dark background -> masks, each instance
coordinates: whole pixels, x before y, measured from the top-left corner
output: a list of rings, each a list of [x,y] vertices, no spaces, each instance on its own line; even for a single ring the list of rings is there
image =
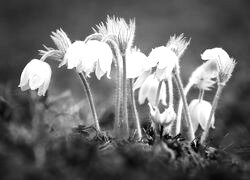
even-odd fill
[[[239,0],[235,1],[227,0],[154,0],[135,0],[104,0],[100,1],[94,0],[89,1],[77,0],[73,1],[65,0],[27,0],[23,1],[17,0],[1,0],[0,5],[0,83],[5,86],[17,87],[22,70],[27,63],[33,58],[39,58],[37,50],[42,49],[43,44],[54,47],[49,35],[58,28],[62,28],[69,36],[72,40],[83,39],[93,32],[91,28],[102,21],[105,21],[107,15],[116,15],[127,19],[136,17],[136,30],[135,45],[141,49],[144,53],[148,54],[152,48],[165,44],[171,35],[183,33],[188,37],[192,38],[191,44],[182,59],[181,64],[182,75],[185,83],[190,74],[201,63],[200,54],[206,49],[216,47],[223,47],[229,54],[237,60],[237,65],[232,78],[225,89],[216,114],[216,129],[214,132],[214,136],[217,141],[225,147],[233,143],[233,147],[245,146],[249,146],[250,114],[249,102],[250,98],[250,84],[249,61],[250,53],[249,49],[250,45],[250,25],[249,21],[250,15],[250,0]],[[77,102],[83,96],[81,86],[76,77],[72,71],[65,71],[66,68],[58,69],[56,62],[50,61],[52,65],[53,73],[52,81],[50,87],[50,94],[57,94],[68,89],[71,90]],[[94,76],[91,80],[91,85],[97,98],[102,98],[99,102],[104,104],[111,99],[114,86],[113,82],[104,78],[98,84]],[[211,99],[211,96],[206,96],[205,99]],[[208,93],[208,95],[213,95],[214,91]]]

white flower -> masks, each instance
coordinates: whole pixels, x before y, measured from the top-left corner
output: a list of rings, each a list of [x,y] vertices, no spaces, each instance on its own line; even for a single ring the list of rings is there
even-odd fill
[[[212,80],[213,78],[217,77],[218,74],[218,70],[216,61],[212,60],[211,60],[204,63],[197,68],[196,69],[192,74],[189,80],[191,83],[196,85],[199,89],[208,90],[212,87],[215,82],[216,81]]]
[[[129,52],[127,52],[126,57],[126,62],[127,78],[135,78],[141,75],[146,71],[150,69],[148,62],[147,56],[143,53],[136,49],[133,49]]]
[[[82,41],[76,41],[70,45],[66,51],[63,61],[60,63],[59,67],[60,67],[66,64],[68,69],[72,69],[80,66],[82,61],[86,56],[86,44]]]
[[[154,123],[159,124],[163,126],[168,126],[174,119],[175,121],[176,115],[173,108],[171,107],[164,110],[164,112],[160,113],[159,109],[157,107],[153,106],[149,103],[148,102],[149,109],[150,107],[150,112],[152,119]]]
[[[178,62],[178,58],[176,54],[169,48],[164,46],[160,46],[152,50],[148,57],[150,62],[151,67],[157,66],[156,67],[156,77],[160,80],[167,79],[172,72],[175,66]]]
[[[226,83],[230,78],[234,69],[235,65],[236,65],[236,61],[232,58],[230,58],[226,51],[221,48],[212,48],[214,49],[209,49],[205,50],[201,57],[203,60],[207,60],[212,61],[210,60],[216,61],[218,68],[218,78],[220,83],[226,84]]]
[[[139,91],[138,100],[140,104],[142,104],[144,103],[146,99],[154,106],[158,105],[159,102],[156,102],[157,94],[158,89],[160,82],[155,76],[156,75],[152,74],[148,76],[141,86]],[[164,81],[163,80],[161,87],[159,97],[159,101],[163,102],[161,103],[165,105],[166,105],[166,85]]]
[[[59,67],[60,67],[65,64],[67,64],[67,68],[70,69],[75,68],[79,72],[85,72],[88,77],[91,73],[95,71],[95,73],[98,79],[99,79],[106,73],[107,73],[107,77],[110,78],[111,65],[112,63],[113,55],[112,51],[109,46],[105,42],[101,42],[96,40],[90,40],[85,43],[82,41],[76,41],[72,44],[70,45],[65,54],[63,62],[61,63]]]
[[[50,67],[48,63],[35,59],[33,59],[27,64],[23,70],[21,75],[19,87],[20,87],[22,91],[29,89],[33,90],[38,89],[38,96],[45,95],[45,94],[48,88],[50,81],[52,72]]]
[[[226,51],[221,48],[214,48],[212,49],[208,49],[204,51],[201,55],[201,59],[205,60],[209,60],[224,61],[224,62],[228,60],[229,58],[230,60],[230,58]]]
[[[192,123],[194,131],[194,133],[197,129],[199,124],[203,130],[205,130],[208,120],[212,107],[210,103],[209,102],[204,100],[194,99],[194,101],[193,99],[189,105],[189,107],[191,118]],[[210,127],[215,128],[214,125],[214,117],[213,115]]]

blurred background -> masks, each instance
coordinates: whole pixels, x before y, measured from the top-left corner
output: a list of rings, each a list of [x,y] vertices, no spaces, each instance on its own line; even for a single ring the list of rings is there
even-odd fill
[[[87,1],[83,0],[76,0],[72,1],[64,0],[27,0],[23,1],[17,0],[1,0],[0,5],[0,84],[4,87],[17,87],[22,70],[29,61],[34,58],[39,58],[38,54],[38,50],[43,48],[43,44],[51,47],[55,47],[50,38],[51,31],[55,31],[58,28],[62,28],[72,40],[84,39],[88,35],[92,33],[92,27],[93,27],[106,19],[107,15],[113,15],[122,17],[127,19],[136,17],[136,30],[135,45],[148,55],[152,48],[162,45],[165,45],[171,35],[184,33],[186,37],[192,38],[190,46],[184,55],[181,61],[181,67],[183,80],[185,84],[192,71],[201,63],[200,54],[206,49],[216,47],[222,47],[238,62],[232,78],[225,89],[216,114],[216,129],[212,132],[215,144],[240,152],[244,151],[250,147],[250,107],[250,63],[249,59],[250,55],[250,25],[249,21],[250,15],[250,1],[246,0],[231,1],[229,0],[191,0],[187,1],[183,0],[158,0],[154,1],[150,0],[125,0],[99,0],[91,0]],[[64,68],[57,69],[58,64],[50,60],[53,72],[52,79],[50,86],[50,94],[55,95],[64,92],[66,89],[71,91],[76,102],[84,96],[82,87],[74,73]],[[97,81],[94,76],[89,79],[98,103],[108,106],[112,104],[112,94],[114,90],[114,85],[112,81],[108,80],[104,77],[101,81]],[[214,91],[207,93],[205,99],[210,100],[213,98]],[[194,97],[198,96],[197,90],[193,89],[189,101]],[[244,150],[238,150],[240,146],[244,146]]]

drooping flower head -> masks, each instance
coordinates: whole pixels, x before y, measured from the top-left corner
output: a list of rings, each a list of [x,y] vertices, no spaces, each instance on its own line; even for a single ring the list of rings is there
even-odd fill
[[[94,28],[94,31],[98,33],[103,34],[104,37],[109,36],[111,36],[118,45],[120,50],[122,54],[125,54],[127,50],[128,50],[132,47],[135,34],[135,20],[130,18],[129,23],[126,23],[125,19],[117,17],[112,17],[108,16],[107,19],[106,23],[101,23],[98,25],[96,31]]]
[[[178,62],[178,58],[174,52],[169,48],[164,46],[161,46],[153,49],[152,50],[148,57],[149,61],[151,67],[156,67],[155,73],[157,78],[160,80],[167,79],[171,74],[174,68]]]
[[[209,49],[205,50],[201,57],[203,60],[216,61],[218,70],[218,83],[225,84],[226,84],[231,77],[232,75],[232,73],[236,64],[236,61],[232,58],[230,58],[226,51],[221,48],[212,48],[214,49]]]
[[[144,103],[146,99],[154,106],[157,106],[159,102],[156,102],[158,88],[160,84],[160,81],[156,78],[154,74],[150,74],[142,84],[139,91],[138,100],[140,104],[142,104]],[[166,86],[165,82],[162,82],[159,94],[159,98],[158,100],[162,102],[162,104],[166,105]]]
[[[191,117],[191,121],[193,126],[194,132],[197,130],[198,126],[199,124],[203,130],[205,130],[209,117],[212,107],[210,103],[208,101],[197,99],[193,99],[189,105],[189,108]],[[215,128],[214,125],[214,117],[213,115],[210,127]]]
[[[66,52],[63,60],[59,67],[64,66],[62,65],[67,64],[67,68],[70,69],[75,68],[79,72],[85,72],[88,77],[90,75],[90,73],[95,72],[97,78],[100,79],[106,72],[109,79],[110,75],[111,67],[113,56],[112,51],[109,46],[105,43],[100,41],[94,40],[90,40],[86,42],[86,43],[82,41],[76,41],[70,45]]]
[[[61,30],[56,30],[58,31],[52,33],[51,37],[58,49],[48,48],[44,51],[39,51],[43,56],[41,59],[44,57],[50,57],[60,61],[59,67],[62,67],[63,65],[67,65],[67,68],[70,69],[76,68],[77,72],[85,72],[87,76],[90,76],[90,73],[94,72],[99,80],[106,72],[109,79],[110,75],[111,67],[113,56],[112,50],[110,49],[109,45],[104,42],[95,40],[81,41],[76,41],[72,43],[66,34],[66,33]]]
[[[43,95],[44,96],[49,86],[50,81],[52,72],[50,67],[49,64],[43,61],[35,59],[33,59],[26,65],[22,72],[20,80],[19,86],[23,92],[24,91],[29,89],[33,90],[38,89],[38,94],[39,96]]]

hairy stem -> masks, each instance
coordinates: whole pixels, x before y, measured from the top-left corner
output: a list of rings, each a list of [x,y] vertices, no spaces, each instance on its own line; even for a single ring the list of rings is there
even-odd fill
[[[122,106],[123,120],[122,118],[123,123],[125,126],[124,128],[125,132],[124,136],[126,136],[123,138],[128,138],[129,136],[129,129],[128,118],[127,101],[127,80],[126,63],[126,55],[124,55],[122,56],[123,66],[123,71],[122,84],[123,84],[122,88],[123,92],[122,101],[123,105]]]
[[[193,127],[191,122],[191,118],[188,108],[188,106],[185,94],[183,88],[183,86],[179,73],[175,67],[174,74],[173,72],[174,76],[174,77],[178,90],[180,94],[180,96],[183,102],[184,112],[185,117],[187,121],[188,128],[187,135],[187,140],[191,141],[195,139],[195,137]]]
[[[203,101],[204,93],[204,89],[199,89],[199,97],[198,98],[200,103],[202,99]]]
[[[155,100],[155,105],[157,108],[160,100],[160,96],[162,84],[163,81],[160,81],[159,84],[157,91],[157,92]]]
[[[183,102],[181,98],[180,98],[178,106],[178,109],[176,122],[175,135],[178,135],[180,133],[181,125],[182,114],[183,106]],[[193,84],[189,82],[184,89],[184,96],[188,96],[187,95],[189,91],[193,85]]]
[[[215,96],[213,100],[212,107],[209,117],[208,121],[206,125],[205,131],[203,133],[201,137],[201,141],[200,139],[201,144],[205,144],[204,143],[207,138],[209,133],[209,129],[211,124],[212,118],[214,114],[218,104],[219,99],[221,95],[223,89],[225,85],[224,84],[220,84],[219,82],[218,86]]]
[[[173,93],[173,88],[172,75],[169,75],[171,76],[167,79],[168,83],[168,89],[169,103],[169,107],[173,107],[174,103],[173,105],[174,98]]]
[[[86,75],[82,73],[78,73],[79,77],[80,77],[81,81],[82,82],[85,89],[85,91],[87,95],[90,106],[94,120],[95,125],[96,129],[99,133],[101,132],[99,123],[96,111],[94,104],[94,102],[93,97],[91,92],[90,87],[85,76]]]
[[[110,44],[112,47],[112,48],[115,58],[116,76],[116,88],[115,95],[116,93],[115,100],[115,122],[114,129],[116,138],[120,137],[121,135],[121,129],[122,125],[120,113],[121,109],[122,95],[122,71],[123,73],[122,66],[122,59],[120,51],[118,46],[117,43],[110,38],[106,37],[106,42]]]
[[[130,79],[130,91],[131,95],[132,107],[135,117],[137,127],[138,137],[140,141],[142,138],[142,133],[141,128],[140,121],[138,113],[136,106],[136,104],[133,88],[133,79]]]

